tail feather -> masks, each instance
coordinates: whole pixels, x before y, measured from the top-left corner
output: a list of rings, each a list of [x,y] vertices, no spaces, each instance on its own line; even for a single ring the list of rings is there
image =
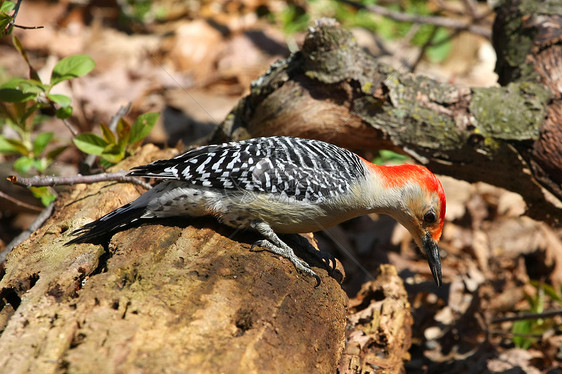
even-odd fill
[[[95,221],[89,223],[72,232],[71,235],[80,235],[64,244],[67,245],[78,243],[93,242],[107,237],[129,226],[139,220],[145,211],[145,206],[136,206],[131,203],[129,203],[111,212]]]

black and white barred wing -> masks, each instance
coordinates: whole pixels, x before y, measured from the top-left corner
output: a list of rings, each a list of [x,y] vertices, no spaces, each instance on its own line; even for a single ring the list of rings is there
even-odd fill
[[[346,150],[330,144],[313,140],[285,137],[247,139],[247,141],[202,147],[185,153],[169,160],[157,161],[147,165],[134,168],[129,175],[182,180],[190,184],[222,189],[236,189],[290,197],[303,201],[318,202],[330,197],[349,191],[351,183],[358,178],[364,176],[364,169],[358,156]]]
[[[269,193],[273,196],[279,195],[294,198],[299,201],[312,202],[321,202],[325,199],[349,192],[351,185],[356,178],[348,179],[342,165],[323,158],[307,159],[307,155],[302,156],[299,163],[295,163],[292,153],[277,151],[272,155],[259,161],[252,173],[253,188],[260,192]],[[300,163],[304,158],[306,163]]]
[[[159,160],[149,164],[133,168],[129,174],[133,176],[140,176],[161,179],[172,179],[184,181],[191,184],[219,188],[232,188],[231,183],[233,179],[243,179],[248,173],[248,168],[252,161],[252,155],[242,148],[240,143],[224,143],[226,144],[205,146],[189,151],[167,160]],[[243,162],[250,159],[250,164]]]

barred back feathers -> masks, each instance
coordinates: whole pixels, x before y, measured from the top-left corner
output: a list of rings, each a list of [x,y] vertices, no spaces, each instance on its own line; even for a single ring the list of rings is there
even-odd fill
[[[365,176],[365,166],[358,156],[351,152],[331,144],[315,140],[287,137],[268,137],[201,147],[187,152],[169,160],[156,161],[148,165],[133,168],[129,175],[167,179],[176,179],[195,185],[219,189],[239,189],[251,192],[281,194],[306,202],[319,202],[338,195],[349,193],[353,181]]]

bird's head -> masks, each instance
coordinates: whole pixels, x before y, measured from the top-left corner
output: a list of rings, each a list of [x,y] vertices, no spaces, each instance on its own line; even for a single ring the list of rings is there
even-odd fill
[[[440,182],[433,173],[426,168],[418,165],[405,164],[405,165],[379,167],[379,171],[384,175],[385,188],[392,190],[395,198],[399,200],[396,209],[391,209],[385,212],[393,217],[411,233],[416,243],[426,256],[435,281],[438,286],[442,285],[441,264],[438,243],[442,233],[446,208],[446,201],[444,191]]]

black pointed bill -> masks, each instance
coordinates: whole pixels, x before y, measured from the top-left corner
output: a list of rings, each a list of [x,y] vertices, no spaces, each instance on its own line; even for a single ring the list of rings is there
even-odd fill
[[[431,236],[429,231],[424,238],[423,243],[423,248],[425,252],[429,266],[433,275],[435,281],[438,287],[442,285],[441,261],[440,257],[439,248],[437,243]]]

